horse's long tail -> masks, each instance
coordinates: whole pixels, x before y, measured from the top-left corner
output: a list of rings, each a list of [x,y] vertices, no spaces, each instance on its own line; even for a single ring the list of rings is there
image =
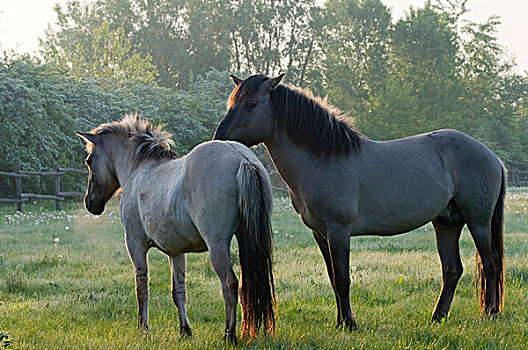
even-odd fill
[[[272,191],[269,177],[264,167],[259,163],[244,160],[241,163],[237,174],[241,223],[236,234],[239,247],[240,270],[241,268],[240,296],[242,308],[242,315],[241,336],[248,335],[252,338],[256,337],[261,326],[263,326],[266,332],[275,335],[275,317],[276,305],[272,266],[272,246],[271,225]]]
[[[504,167],[502,167],[502,181],[499,196],[495,206],[491,224],[492,256],[495,260],[496,266],[496,292],[497,310],[485,310],[486,280],[484,274],[482,262],[478,250],[476,254],[477,270],[477,276],[476,287],[480,286],[480,304],[481,312],[485,312],[498,313],[502,311],[504,299],[505,266],[504,247],[504,242],[503,238],[504,230],[504,203],[506,187],[506,171]]]

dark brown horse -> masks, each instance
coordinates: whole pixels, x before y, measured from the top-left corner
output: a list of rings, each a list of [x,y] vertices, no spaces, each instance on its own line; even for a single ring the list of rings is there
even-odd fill
[[[481,310],[489,314],[499,313],[502,309],[504,281],[503,212],[505,188],[505,171],[501,162],[489,149],[474,139],[456,130],[441,130],[402,139],[384,142],[372,141],[362,136],[346,123],[340,115],[323,101],[302,90],[280,84],[283,75],[273,78],[257,75],[243,80],[231,76],[236,85],[227,104],[228,112],[216,130],[214,140],[236,140],[248,146],[264,143],[278,171],[287,184],[293,205],[304,223],[311,229],[322,253],[336,297],[338,326],[343,323],[350,329],[357,327],[350,307],[349,294],[350,279],[349,272],[350,235],[393,235],[408,232],[429,222],[433,224],[442,267],[442,290],[432,318],[435,322],[447,316],[457,283],[462,273],[462,265],[459,252],[459,238],[464,225],[468,226],[476,246],[481,289]]]

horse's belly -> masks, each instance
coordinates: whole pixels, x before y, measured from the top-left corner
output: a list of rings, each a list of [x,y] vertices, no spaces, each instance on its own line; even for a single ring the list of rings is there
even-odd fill
[[[165,235],[153,237],[154,239],[151,238],[153,245],[154,246],[163,252],[170,255],[177,254],[195,252],[203,252],[208,250],[207,246],[205,242],[199,235],[180,234],[177,232],[173,232]]]
[[[152,245],[167,254],[178,254],[190,252],[202,252],[207,250],[206,244],[199,233],[190,220],[186,223],[185,220],[177,221],[174,219],[167,219],[168,216],[160,215],[152,215],[147,219],[142,220]]]
[[[359,213],[353,226],[353,235],[362,235],[366,234],[379,235],[392,235],[407,232],[422,226],[436,217],[442,212],[446,205],[445,201],[438,201],[438,203],[424,203],[420,206],[412,207],[401,205],[396,205],[392,208],[378,211],[374,210]]]
[[[432,220],[432,218],[425,220],[400,223],[398,222],[388,222],[373,221],[371,220],[363,222],[361,224],[353,226],[351,234],[354,236],[367,235],[385,235],[389,236],[391,235],[395,235],[407,232],[422,226]]]

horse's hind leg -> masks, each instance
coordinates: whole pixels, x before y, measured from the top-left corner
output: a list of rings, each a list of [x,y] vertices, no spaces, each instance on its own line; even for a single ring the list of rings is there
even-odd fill
[[[218,243],[218,244],[209,247],[210,251],[209,252],[211,262],[220,279],[222,287],[222,291],[224,299],[226,312],[226,322],[224,339],[233,344],[237,344],[236,335],[236,311],[238,299],[238,281],[234,273],[232,268],[229,250],[229,244]]]
[[[500,305],[498,285],[498,271],[500,262],[500,258],[494,249],[493,250],[491,235],[491,228],[489,225],[481,226],[468,224],[468,226],[476,246],[479,255],[484,276],[480,276],[483,285],[481,287],[484,293],[481,293],[481,307],[483,311],[491,315],[496,314],[500,311]]]
[[[327,268],[329,277],[336,297],[337,309],[337,327],[343,326],[343,320],[345,325],[349,330],[357,329],[356,323],[350,305],[349,293],[350,287],[349,262],[350,246],[350,234],[343,232],[330,232],[328,239],[314,231],[313,232],[314,237],[320,249],[325,261]]]
[[[432,322],[439,322],[448,315],[455,290],[460,277],[463,271],[463,267],[461,262],[459,248],[459,238],[464,224],[458,225],[441,224],[435,219],[433,224],[436,234],[437,249],[440,257],[442,268],[442,290],[434,312],[432,318]]]
[[[192,332],[186,312],[186,291],[185,278],[186,258],[186,254],[178,254],[176,255],[169,256],[169,261],[171,269],[172,288],[171,289],[172,299],[178,310],[180,327],[180,336],[192,336]]]

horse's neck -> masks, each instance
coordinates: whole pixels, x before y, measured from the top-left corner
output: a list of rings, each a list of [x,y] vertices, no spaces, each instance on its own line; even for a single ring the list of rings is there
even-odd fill
[[[265,145],[275,166],[283,179],[291,189],[295,192],[301,182],[303,177],[308,176],[317,176],[313,174],[315,157],[307,150],[293,144],[285,134],[274,135],[269,142],[265,142]]]
[[[128,182],[132,176],[134,163],[134,150],[126,143],[122,144],[118,143],[114,143],[110,150],[110,155],[114,168],[117,177],[121,187],[125,188],[124,187]]]

